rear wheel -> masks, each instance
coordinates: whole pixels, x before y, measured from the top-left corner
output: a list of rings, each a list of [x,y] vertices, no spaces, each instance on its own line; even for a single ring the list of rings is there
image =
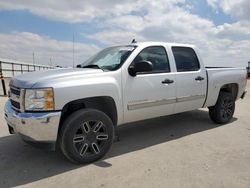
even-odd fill
[[[231,93],[227,92],[220,92],[217,102],[215,106],[209,108],[209,114],[211,119],[215,122],[221,124],[227,123],[232,119],[235,109],[235,101]]]
[[[100,111],[92,109],[84,109],[77,111],[70,115],[64,123],[61,131],[60,132],[60,139],[59,139],[61,151],[67,158],[73,162],[80,163],[90,163],[95,161],[103,157],[109,150],[111,146],[113,141],[114,129],[113,124],[109,117],[104,113]]]

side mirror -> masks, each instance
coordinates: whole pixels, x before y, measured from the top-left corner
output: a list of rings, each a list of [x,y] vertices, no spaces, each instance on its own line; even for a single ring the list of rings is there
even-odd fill
[[[150,61],[146,61],[142,60],[144,61],[139,61],[134,63],[134,65],[130,65],[130,67],[128,69],[129,74],[134,77],[134,75],[135,77],[137,73],[144,72],[151,72],[153,69],[153,65]]]
[[[75,67],[77,68],[81,68],[81,64],[79,64]]]

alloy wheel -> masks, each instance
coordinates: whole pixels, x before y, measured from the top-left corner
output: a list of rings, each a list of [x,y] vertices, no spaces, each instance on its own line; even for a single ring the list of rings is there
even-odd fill
[[[222,116],[223,119],[230,119],[232,117],[233,113],[233,101],[230,99],[224,99],[222,103],[222,106],[220,112]]]
[[[91,120],[93,121],[89,121],[83,122],[79,128],[76,132],[73,138],[73,144],[76,151],[81,157],[91,157],[91,156],[99,154],[107,141],[109,137],[108,134],[106,125],[103,122],[99,121]]]

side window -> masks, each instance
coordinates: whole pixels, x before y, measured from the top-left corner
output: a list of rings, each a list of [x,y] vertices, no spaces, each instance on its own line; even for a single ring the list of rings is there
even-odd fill
[[[168,72],[170,72],[169,62],[165,48],[161,46],[151,46],[153,47],[148,47],[142,50],[136,57],[133,62],[144,61],[150,61],[153,65],[153,71],[150,73]]]
[[[186,47],[172,47],[172,49],[176,64],[177,72],[195,71],[199,70],[200,68],[200,66],[199,61],[195,52],[192,48]]]

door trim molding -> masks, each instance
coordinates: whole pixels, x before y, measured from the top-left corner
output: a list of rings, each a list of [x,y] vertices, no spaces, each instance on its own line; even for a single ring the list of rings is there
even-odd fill
[[[205,98],[205,94],[198,94],[200,95],[195,95],[185,96],[177,98],[177,102],[183,102],[188,101],[201,99]]]
[[[137,102],[132,102],[128,103],[127,108],[129,110],[134,110],[143,108],[147,108],[152,107],[164,105],[177,103],[181,102],[185,102],[188,101],[201,99],[205,98],[205,94],[198,94],[200,95],[195,95],[187,96],[171,99],[153,100],[150,101],[146,100],[141,101]]]
[[[134,110],[138,109],[151,107],[164,105],[169,104],[171,104],[176,103],[176,99],[163,99],[161,100],[149,101],[137,102],[131,103],[127,105],[127,109],[130,110]]]

